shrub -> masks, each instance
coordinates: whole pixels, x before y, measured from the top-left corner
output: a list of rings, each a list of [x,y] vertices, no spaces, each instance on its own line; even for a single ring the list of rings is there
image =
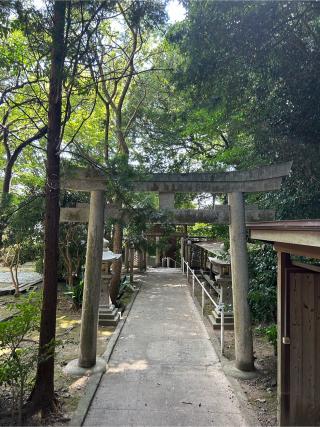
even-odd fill
[[[261,335],[265,336],[269,342],[271,344],[272,344],[274,350],[274,354],[277,355],[277,326],[276,324],[272,324],[267,327],[259,327],[257,328],[257,332]]]
[[[83,294],[83,290],[84,284],[83,280],[82,280],[77,283],[72,286],[74,287],[68,287],[68,291],[64,293],[70,297],[71,297],[73,304],[74,308],[78,310],[82,306]]]
[[[86,238],[87,230],[85,224],[79,224],[69,223],[60,225],[59,242],[59,249],[60,253],[59,264],[59,276],[65,278],[70,288],[74,287],[75,281],[81,276],[81,268],[85,261],[86,245]]]
[[[40,293],[32,292],[17,303],[9,306],[11,312],[13,317],[0,323],[0,386],[5,387],[9,392],[11,404],[11,415],[13,419],[17,417],[20,426],[22,421],[22,409],[25,399],[33,384],[34,380],[34,369],[38,359],[38,346],[28,337],[31,333],[39,331],[40,315]]]
[[[276,255],[271,245],[265,245],[261,246],[255,245],[251,245],[249,251],[249,274],[250,278],[248,299],[252,315],[253,322],[261,322],[268,323],[276,321],[277,295],[276,289],[277,283],[277,262]]]

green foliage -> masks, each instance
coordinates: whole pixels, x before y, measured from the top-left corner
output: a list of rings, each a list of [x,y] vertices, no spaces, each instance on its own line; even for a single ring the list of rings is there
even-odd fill
[[[263,322],[268,323],[276,321],[276,313],[277,295],[276,291],[277,281],[277,265],[276,254],[273,250],[272,246],[268,245],[264,245],[260,247],[257,245],[250,245],[249,254],[249,277],[250,277],[248,298],[253,320],[255,322]]]
[[[34,188],[26,192],[25,196],[17,195],[11,195],[7,205],[3,210],[2,215],[3,223],[4,227],[3,232],[3,239],[7,245],[19,243],[25,247],[25,258],[29,260],[35,257],[38,253],[39,249],[38,245],[42,238],[42,222],[44,211],[44,201],[42,193]]]
[[[188,228],[188,235],[193,236],[205,236],[211,238],[213,237],[214,232],[213,230],[214,226],[210,224],[206,224],[198,223],[193,226]]]
[[[10,393],[11,416],[14,418],[18,416],[18,421],[21,426],[22,414],[22,409],[25,399],[33,384],[35,375],[34,368],[38,358],[38,347],[34,344],[30,344],[30,335],[39,331],[41,297],[40,293],[31,292],[17,303],[10,306],[9,307],[13,317],[0,323],[0,386],[5,387]]]
[[[193,226],[188,228],[188,233],[192,236],[202,236],[207,237],[213,240],[223,242],[226,250],[230,249],[229,248],[229,230],[227,225],[207,224],[198,223]]]
[[[87,233],[87,224],[72,223],[60,224],[59,241],[59,251],[60,255],[59,262],[59,272],[58,270],[59,277],[65,279],[67,282],[69,287],[72,288],[74,283],[75,278],[80,278],[81,272],[81,268],[83,267],[85,260]]]
[[[201,106],[212,119],[211,128],[220,131],[220,135],[225,138],[223,147],[214,154],[197,155],[196,159],[207,169],[215,167],[245,169],[258,165],[290,160],[294,160],[292,172],[279,193],[256,195],[261,207],[276,207],[279,219],[302,218],[317,218],[320,214],[319,195],[320,191],[319,156],[319,109],[320,83],[316,76],[320,65],[320,46],[318,42],[320,33],[320,8],[318,2],[287,1],[279,2],[249,2],[243,1],[231,2],[190,0],[185,2],[187,10],[187,19],[172,28],[168,38],[180,61],[179,66],[175,67],[174,77],[180,93],[189,95],[197,109]]]
[[[73,304],[74,308],[77,310],[81,308],[83,299],[83,292],[84,284],[83,280],[80,280],[71,287],[69,285],[68,290],[68,291],[64,293],[68,296],[71,297]]]
[[[266,327],[261,327],[256,328],[257,333],[260,335],[265,336],[269,342],[273,347],[274,351],[274,354],[277,355],[277,338],[278,340],[277,326],[276,324],[272,324]]]

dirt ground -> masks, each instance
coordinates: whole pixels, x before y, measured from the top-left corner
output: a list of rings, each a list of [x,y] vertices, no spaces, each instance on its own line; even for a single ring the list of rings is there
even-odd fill
[[[78,357],[78,350],[80,330],[80,322],[81,310],[75,311],[72,308],[72,302],[61,293],[59,295],[57,317],[57,340],[61,340],[62,344],[58,348],[56,353],[55,386],[59,401],[61,412],[53,421],[57,425],[69,421],[83,393],[88,380],[87,376],[76,379],[64,374],[63,368],[69,361]],[[97,340],[97,355],[102,355],[106,349],[107,343],[114,331],[115,327],[103,327],[99,326]]]
[[[254,349],[255,365],[259,374],[256,378],[249,380],[238,380],[252,407],[257,415],[257,417],[262,426],[273,426],[277,425],[277,385],[276,381],[277,371],[277,362],[272,345],[267,341],[265,337],[259,335],[254,328],[253,341]],[[234,360],[234,335],[233,331],[225,331],[225,356],[230,360]],[[217,337],[220,340],[220,331],[216,331]]]
[[[277,362],[272,345],[268,342],[266,338],[257,332],[255,327],[253,327],[253,342],[255,362],[255,366],[259,374],[255,379],[249,380],[238,380],[252,407],[258,419],[262,426],[273,426],[277,425],[277,385],[276,381],[277,375]],[[225,332],[225,343],[224,356],[230,360],[235,360],[234,347],[234,332],[229,330]],[[207,317],[212,311],[213,308],[207,297],[205,298],[204,313]],[[201,287],[195,286],[195,296],[201,306]],[[216,330],[215,333],[217,340],[220,341],[220,330]],[[207,290],[211,295],[212,289],[208,287]]]
[[[64,374],[63,368],[69,361],[78,357],[78,349],[80,329],[80,322],[81,310],[75,310],[70,299],[61,290],[58,295],[57,325],[56,334],[57,340],[61,342],[56,351],[55,376],[55,385],[59,408],[58,414],[49,421],[49,425],[60,425],[69,421],[78,404],[79,400],[83,394],[84,389],[89,377],[82,377],[78,379],[73,378]],[[115,328],[113,327],[98,327],[97,354],[102,355],[106,348],[107,343],[111,336]],[[0,313],[4,318],[8,313],[6,307],[7,303],[16,302],[16,297],[9,295],[7,296],[2,296],[0,302]],[[5,400],[7,397],[5,390],[0,390],[0,406],[5,407]],[[29,425],[34,425],[41,424],[38,419],[31,419]],[[30,338],[37,341],[38,336],[31,336]],[[44,424],[48,426],[48,419]]]

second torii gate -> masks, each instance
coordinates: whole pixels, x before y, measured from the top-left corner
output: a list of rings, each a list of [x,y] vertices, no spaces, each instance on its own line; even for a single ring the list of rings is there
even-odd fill
[[[230,214],[228,205],[217,205],[213,208],[205,209],[174,209],[174,193],[159,193],[159,210],[165,214],[164,219],[152,220],[149,224],[159,225],[165,222],[172,225],[193,225],[198,222],[212,224],[230,225]],[[75,207],[61,208],[60,213],[60,222],[65,222],[86,223],[89,219],[90,204],[86,203],[77,203]],[[245,217],[246,223],[251,223],[263,221],[271,221],[275,219],[275,212],[271,209],[259,209],[254,205],[245,205]],[[117,206],[112,204],[105,205],[105,219],[121,220],[126,225],[129,221],[129,214],[125,209],[121,209]],[[156,265],[160,266],[160,252],[157,245],[156,252]],[[159,241],[161,233],[155,237],[157,243]]]
[[[162,200],[162,205],[172,206],[172,202],[175,192],[189,192],[228,193],[231,264],[233,281],[233,296],[236,367],[247,372],[253,369],[253,350],[250,313],[247,299],[248,291],[248,269],[246,239],[246,216],[243,192],[258,192],[280,190],[282,179],[289,174],[293,162],[267,166],[248,171],[237,171],[221,173],[160,174],[153,174],[143,180],[134,180],[128,183],[128,187],[134,191],[155,191],[159,193]],[[89,299],[84,302],[82,312],[79,366],[86,368],[94,367],[96,361],[96,352],[89,348],[88,343],[82,343],[82,339],[88,338],[92,346],[96,337],[100,284],[103,229],[105,202],[104,194],[107,189],[107,179],[104,173],[93,169],[75,168],[66,173],[62,180],[62,187],[67,190],[86,191],[91,193],[88,223],[88,237],[84,293]],[[92,333],[89,338],[89,329]]]

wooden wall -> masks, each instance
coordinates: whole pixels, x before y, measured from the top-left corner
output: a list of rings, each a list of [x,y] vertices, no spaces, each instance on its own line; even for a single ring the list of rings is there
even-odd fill
[[[281,306],[284,311],[281,319],[280,354],[281,363],[279,365],[280,395],[280,425],[320,425],[320,274],[301,268],[287,267],[282,275],[281,294]],[[284,342],[284,337],[288,337],[290,341]]]

